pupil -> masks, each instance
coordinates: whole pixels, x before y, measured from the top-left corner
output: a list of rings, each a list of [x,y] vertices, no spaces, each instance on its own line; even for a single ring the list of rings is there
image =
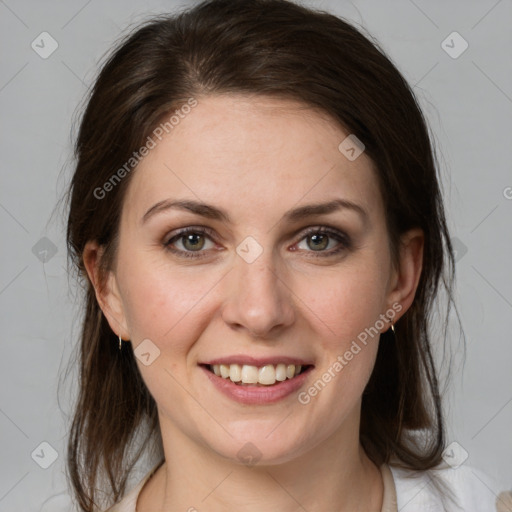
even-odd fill
[[[320,234],[315,234],[317,235],[312,235],[311,238],[313,241],[314,247],[324,249],[327,245],[326,240],[327,242],[328,236]],[[320,241],[318,240],[321,239]]]
[[[204,244],[204,240],[202,245],[200,242],[198,245],[198,241],[197,238],[203,236],[200,234],[190,234],[185,236],[185,247],[186,247],[193,250],[199,248],[200,250]],[[187,247],[187,244],[189,244],[189,247]]]

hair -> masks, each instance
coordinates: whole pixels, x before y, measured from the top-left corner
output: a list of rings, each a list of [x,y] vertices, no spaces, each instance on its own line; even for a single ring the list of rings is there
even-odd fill
[[[95,194],[143,144],[163,119],[191,99],[223,94],[259,95],[298,101],[325,114],[364,143],[366,155],[373,161],[385,208],[391,253],[396,264],[401,234],[417,226],[424,231],[423,267],[413,304],[396,323],[396,340],[391,332],[382,333],[374,369],[362,397],[360,441],[374,464],[392,461],[401,466],[422,471],[439,465],[446,438],[438,376],[432,350],[430,328],[433,304],[442,285],[448,294],[448,313],[453,300],[454,258],[444,212],[434,147],[428,126],[411,88],[377,42],[337,16],[282,0],[211,0],[174,15],[160,15],[144,21],[117,44],[104,63],[88,95],[74,148],[76,165],[67,194],[69,209],[67,232],[68,259],[83,287],[84,304],[79,347],[79,387],[68,444],[67,467],[71,484],[81,510],[91,512],[98,506],[97,489],[107,494],[109,505],[124,495],[129,475],[150,441],[157,447],[157,456],[163,457],[156,403],[142,380],[131,347],[119,351],[117,339],[100,307],[84,266],[83,253],[87,241],[96,241],[104,250],[98,263],[102,282],[116,262],[121,211],[125,194],[136,167],[109,189],[107,201]],[[132,458],[134,442],[142,440],[140,447]],[[97,486],[106,481],[107,489]]]

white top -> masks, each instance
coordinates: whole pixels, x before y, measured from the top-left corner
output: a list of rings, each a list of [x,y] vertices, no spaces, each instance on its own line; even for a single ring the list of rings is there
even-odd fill
[[[456,469],[444,465],[434,469],[426,471],[405,470],[384,463],[381,468],[384,484],[384,500],[381,512],[497,512],[496,484],[486,474],[467,465],[463,465]],[[136,504],[138,496],[145,483],[160,466],[160,463],[151,470],[145,476],[136,486],[129,491],[121,501],[104,512],[136,512]],[[450,489],[458,505],[457,507],[438,489]]]

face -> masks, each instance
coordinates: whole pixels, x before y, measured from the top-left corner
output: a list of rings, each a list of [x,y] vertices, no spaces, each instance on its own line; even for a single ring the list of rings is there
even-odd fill
[[[389,328],[385,313],[396,321],[410,303],[418,279],[419,252],[403,250],[404,272],[394,271],[390,254],[384,207],[371,160],[363,153],[351,162],[337,148],[348,135],[330,118],[291,101],[230,95],[206,97],[146,156],[134,172],[123,206],[117,260],[103,296],[104,310],[113,330],[132,342],[134,351],[151,354],[136,360],[143,378],[158,407],[163,437],[172,432],[204,450],[237,461],[240,448],[256,450],[262,462],[273,464],[291,460],[338,436],[349,436],[358,428],[361,396],[372,371],[381,333]],[[187,201],[188,207],[155,207],[161,201]],[[307,210],[303,207],[330,203],[330,208]],[[242,376],[254,384],[233,383]],[[293,377],[301,364],[303,373]],[[195,207],[192,202],[210,206]]]

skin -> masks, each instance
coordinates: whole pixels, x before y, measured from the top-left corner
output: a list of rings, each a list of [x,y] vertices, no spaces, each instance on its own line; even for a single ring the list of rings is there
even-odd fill
[[[399,266],[392,265],[383,203],[372,161],[364,153],[352,162],[339,152],[338,145],[348,135],[332,118],[293,101],[266,97],[228,95],[202,97],[191,113],[145,157],[133,174],[122,211],[117,263],[102,284],[96,267],[102,248],[89,242],[83,256],[99,302],[113,330],[135,347],[148,338],[161,352],[149,367],[136,360],[143,378],[157,404],[166,461],[140,493],[136,511],[237,510],[251,512],[260,510],[380,511],[384,491],[379,469],[368,459],[359,442],[361,397],[374,365],[379,341],[377,335],[306,405],[300,404],[295,393],[273,405],[242,405],[224,396],[210,383],[197,363],[217,357],[235,354],[296,356],[312,361],[315,367],[300,391],[306,390],[348,349],[359,333],[374,325],[379,316],[398,303],[402,308],[395,321],[412,305],[422,266],[423,233],[416,229],[403,235]],[[152,205],[166,198],[199,200],[225,210],[232,219],[232,224],[173,209],[158,214],[142,224],[141,218]],[[216,238],[205,235],[201,259],[179,257],[163,247],[179,228],[205,225],[213,230]],[[323,203],[339,197],[359,204],[368,213],[366,222],[354,211],[345,209],[329,214],[312,216],[292,224],[283,220],[286,211],[311,203]],[[352,244],[336,255],[323,256],[341,245],[332,237],[319,250],[303,232],[309,227],[328,226],[349,235]],[[251,264],[239,256],[235,249],[249,235],[263,247],[263,253]],[[236,453],[248,442],[255,444],[262,456],[255,466],[245,466]],[[183,238],[174,240],[175,250],[194,252]]]

